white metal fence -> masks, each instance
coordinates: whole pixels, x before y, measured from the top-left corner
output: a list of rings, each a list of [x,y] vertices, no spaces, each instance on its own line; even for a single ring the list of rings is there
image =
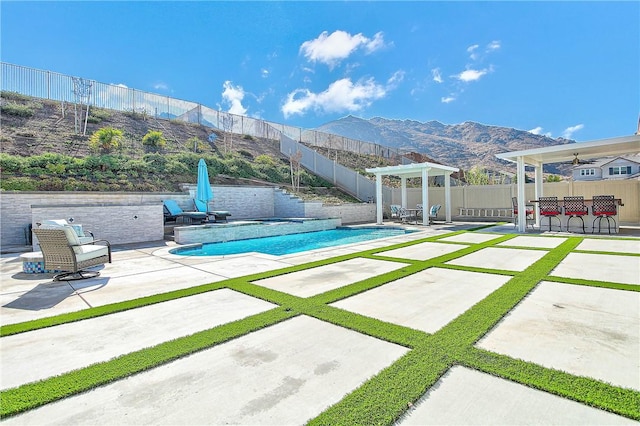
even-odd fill
[[[271,139],[279,139],[281,134],[299,142],[331,149],[350,151],[362,154],[371,154],[387,158],[399,163],[408,161],[403,157],[404,151],[368,142],[348,138],[341,136],[233,114],[213,109],[198,103],[147,92],[120,85],[108,84],[48,71],[1,62],[1,90],[15,92],[34,97],[69,103],[81,102],[86,105],[113,110],[142,113],[161,119],[175,119],[199,124],[229,132]]]

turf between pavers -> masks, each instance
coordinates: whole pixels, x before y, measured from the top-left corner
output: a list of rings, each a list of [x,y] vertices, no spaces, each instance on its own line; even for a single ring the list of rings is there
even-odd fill
[[[583,237],[570,237],[556,248],[542,250],[549,252],[523,272],[517,272],[450,265],[446,262],[509,240],[516,235],[499,235],[491,241],[476,244],[466,243],[460,250],[424,261],[385,257],[384,252],[462,233],[462,231],[337,257],[329,259],[228,280],[38,320],[4,326],[0,330],[0,335],[4,336],[110,314],[218,289],[227,288],[280,305],[272,310],[115,358],[58,376],[0,392],[0,417],[4,418],[147,370],[275,324],[298,315],[306,315],[410,348],[408,353],[312,420],[310,424],[391,424],[436,383],[451,366],[459,364],[538,389],[631,418],[640,420],[640,392],[611,385],[592,379],[576,376],[477,348],[473,346],[543,280],[635,291],[640,290],[637,286],[617,283],[597,282],[548,276],[552,270],[583,241]],[[511,276],[510,280],[438,331],[431,334],[339,309],[327,304],[367,291],[432,267],[454,269]],[[256,285],[254,281],[356,258],[363,257],[405,263],[400,269],[363,280],[308,298],[302,298]]]

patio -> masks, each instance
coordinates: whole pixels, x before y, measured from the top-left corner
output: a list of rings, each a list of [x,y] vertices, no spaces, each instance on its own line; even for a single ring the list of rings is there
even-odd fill
[[[114,247],[114,263],[105,265],[98,279],[52,283],[49,275],[24,275],[17,253],[0,256],[0,294],[2,415],[6,424],[72,423],[77,424],[301,424],[309,421],[326,424],[484,424],[491,423],[634,424],[640,417],[640,235],[632,228],[610,237],[551,232],[515,234],[513,224],[499,225],[474,222],[428,226],[413,234],[279,257],[256,254],[212,258],[175,256],[168,252],[175,243],[163,241]]]

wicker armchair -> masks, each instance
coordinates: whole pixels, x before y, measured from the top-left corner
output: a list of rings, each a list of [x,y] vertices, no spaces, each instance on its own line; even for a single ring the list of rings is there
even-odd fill
[[[39,242],[45,265],[45,269],[63,271],[53,277],[53,281],[68,280],[75,280],[95,277],[99,275],[99,271],[86,271],[85,269],[111,262],[111,250],[110,243],[105,240],[95,240],[89,243],[81,244],[73,228],[69,226],[65,226],[55,229],[46,229],[38,228],[33,230]],[[103,245],[95,243],[103,243]]]

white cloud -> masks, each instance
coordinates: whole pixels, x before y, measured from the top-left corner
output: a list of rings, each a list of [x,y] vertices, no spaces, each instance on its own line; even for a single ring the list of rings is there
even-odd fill
[[[441,100],[442,103],[449,103],[455,101],[456,98],[452,96],[447,96],[449,97],[442,97]]]
[[[584,124],[577,124],[579,125],[571,126],[569,127],[564,130],[562,134],[562,137],[566,139],[571,139],[574,133],[584,128]]]
[[[242,105],[242,101],[245,95],[244,89],[240,86],[233,86],[232,81],[225,81],[223,85],[224,90],[222,94],[223,101],[227,103],[230,106],[228,110],[229,113],[240,115],[246,115],[247,109]]]
[[[479,80],[482,76],[486,75],[488,71],[486,69],[484,70],[479,70],[469,69],[459,73],[461,74],[454,75],[454,77],[464,82],[469,82]]]
[[[399,83],[400,83],[404,80],[405,72],[401,70],[399,70],[394,73],[387,81],[387,89],[393,89],[397,87]]]
[[[501,47],[501,42],[496,40],[493,41],[487,45],[486,49],[487,51],[488,52],[500,49]]]
[[[337,30],[329,35],[327,31],[322,32],[317,39],[306,41],[301,45],[300,50],[307,59],[312,62],[319,62],[327,64],[331,68],[332,68],[348,57],[359,48],[364,49],[367,54],[371,53],[383,47],[384,45],[383,33],[379,32],[375,34],[373,39],[369,39],[360,33],[353,35],[341,30]]]
[[[387,92],[386,88],[376,83],[373,78],[355,83],[347,78],[334,81],[325,91],[318,93],[314,93],[306,89],[297,89],[288,94],[285,102],[281,109],[286,119],[293,115],[304,115],[307,111],[312,110],[334,113],[339,112],[351,112],[358,111],[370,105],[374,100],[379,99],[385,96]]]
[[[473,44],[475,45],[472,45],[467,48],[467,52],[470,54],[470,58],[475,61],[478,57],[477,53],[474,53],[474,51],[480,46],[477,44]]]
[[[153,88],[157,90],[168,90],[169,88],[167,84],[160,82],[155,84],[154,84]]]
[[[261,68],[261,74],[262,78],[266,78],[268,77],[270,73],[269,70],[263,68],[262,70]]]
[[[535,135],[540,135],[545,136],[550,138],[552,137],[552,133],[551,132],[547,132],[543,133],[543,127],[539,126],[527,131]]]
[[[443,83],[443,81],[440,70],[439,68],[435,68],[431,70],[431,72],[433,77],[433,81],[437,82],[438,83]]]

